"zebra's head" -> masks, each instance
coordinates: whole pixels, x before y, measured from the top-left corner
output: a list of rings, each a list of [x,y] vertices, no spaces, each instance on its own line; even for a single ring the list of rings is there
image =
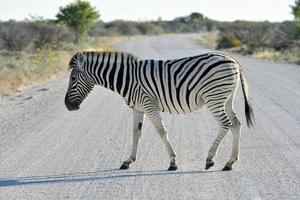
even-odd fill
[[[86,60],[87,56],[86,57],[87,52],[77,52],[71,59],[69,63],[69,67],[71,71],[69,82],[69,86],[65,96],[65,104],[68,110],[70,111],[79,109],[81,104],[85,98],[90,92],[95,84],[92,78],[88,75],[87,70],[87,64]]]

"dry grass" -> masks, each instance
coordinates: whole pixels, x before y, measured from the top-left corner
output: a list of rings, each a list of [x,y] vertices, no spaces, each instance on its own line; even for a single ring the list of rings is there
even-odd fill
[[[295,47],[295,48],[290,49],[286,51],[285,50],[284,56],[285,54],[285,60],[287,60],[289,62],[294,63],[300,65],[300,48]]]
[[[50,78],[54,77],[67,71],[67,63],[69,59],[75,52],[83,50],[112,51],[115,43],[128,39],[127,37],[103,37],[99,38],[92,38],[77,45],[72,44],[68,44],[63,47],[63,49],[52,51],[54,50],[48,49],[38,49],[33,53],[29,53],[24,51],[17,54],[14,54],[10,52],[2,52],[0,55],[0,95],[8,95],[14,93],[18,89],[36,82],[40,82]]]
[[[281,55],[280,52],[276,51],[272,49],[262,49],[264,50],[259,50],[255,51],[252,55],[252,57],[257,58],[265,59],[276,60],[280,59]]]
[[[216,32],[206,32],[208,33],[203,33],[199,34],[198,41],[201,45],[203,45],[208,48],[211,49],[215,49],[217,46],[218,37],[218,33]]]
[[[290,63],[299,64],[300,64],[300,49],[298,48],[293,48],[283,51],[275,51],[274,49],[270,49],[258,50],[254,52],[251,56],[257,58],[267,59],[277,61],[285,61]]]

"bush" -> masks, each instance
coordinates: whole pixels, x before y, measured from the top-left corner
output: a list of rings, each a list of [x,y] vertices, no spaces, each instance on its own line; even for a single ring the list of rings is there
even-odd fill
[[[32,34],[29,30],[28,28],[28,24],[24,23],[9,22],[0,24],[0,44],[1,44],[0,48],[3,49],[14,52],[19,52],[24,49],[27,48],[30,43],[32,39]]]
[[[164,32],[162,28],[163,27],[160,27],[150,22],[144,22],[142,23],[138,23],[136,26],[136,27],[140,33],[145,35],[148,34],[154,35],[156,34],[160,34]]]
[[[93,29],[88,33],[91,35],[98,35],[103,34],[108,35],[106,34],[115,35],[150,35],[164,33],[164,32],[163,28],[159,26],[152,22],[134,22],[130,21],[116,20],[117,21],[110,22],[104,25],[98,22],[94,29]]]
[[[115,35],[117,34],[112,34],[110,31],[105,28],[105,23],[101,21],[98,21],[93,28],[88,31],[88,35],[91,36],[95,37],[104,36]]]
[[[249,53],[253,53],[257,49],[273,49],[278,51],[294,47],[296,43],[296,28],[294,23],[290,22],[277,23],[263,22],[255,22],[238,21],[231,23],[219,23],[218,28],[220,32],[220,41],[219,48],[229,48],[233,47],[235,42],[237,42],[236,45],[239,45],[237,41],[238,40],[247,47]],[[231,43],[230,40],[234,40]]]
[[[59,47],[63,44],[67,42],[72,42],[76,39],[74,34],[70,32],[70,30],[63,26],[61,26],[51,23],[40,22],[36,22],[34,23],[29,23],[29,28],[30,30],[33,34],[33,38],[32,40],[34,49],[46,48],[50,48],[54,49]]]
[[[217,45],[217,49],[232,48],[242,47],[243,45],[242,43],[235,35],[227,33],[223,33],[219,39],[217,43],[218,43]]]
[[[47,21],[31,22],[15,22],[11,21],[11,22],[0,23],[0,49],[13,52],[19,52],[24,50],[33,51],[37,49],[45,48],[49,48],[54,49],[60,47],[64,43],[74,41],[75,36],[66,27],[57,25],[53,23]]]

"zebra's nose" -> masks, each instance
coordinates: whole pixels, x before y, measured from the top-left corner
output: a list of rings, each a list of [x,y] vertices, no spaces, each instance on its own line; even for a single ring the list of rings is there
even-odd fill
[[[75,103],[69,101],[69,99],[66,93],[65,100],[65,105],[69,111],[79,110],[77,109],[79,109],[79,105]]]

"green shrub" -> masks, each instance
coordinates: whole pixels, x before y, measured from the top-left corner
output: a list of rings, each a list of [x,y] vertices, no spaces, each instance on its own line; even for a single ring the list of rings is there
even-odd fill
[[[242,47],[243,45],[243,43],[235,36],[231,34],[227,33],[222,33],[217,43],[217,49],[231,48],[235,48]]]
[[[91,5],[89,2],[82,0],[75,0],[75,1],[69,4],[64,7],[60,7],[58,14],[56,15],[57,21],[58,23],[67,25],[70,28],[75,32],[76,40],[76,42],[80,42],[79,41],[85,33],[93,27],[100,16],[99,12],[93,7]]]

